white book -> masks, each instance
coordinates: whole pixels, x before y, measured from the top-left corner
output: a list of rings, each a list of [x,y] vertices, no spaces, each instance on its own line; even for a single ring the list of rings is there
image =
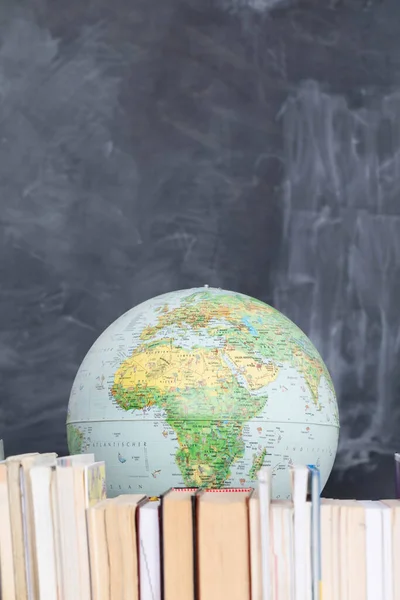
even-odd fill
[[[45,453],[21,459],[20,478],[21,506],[23,522],[23,527],[25,554],[25,561],[27,592],[27,596],[29,600],[36,600],[38,596],[38,579],[36,561],[36,533],[33,510],[33,495],[31,487],[31,471],[36,466],[46,466],[55,465],[57,453]]]
[[[57,483],[58,523],[59,530],[61,553],[61,573],[63,596],[63,600],[86,600],[88,591],[82,587],[82,572],[85,566],[81,564],[81,546],[78,531],[81,531],[81,520],[77,518],[76,507],[74,467],[83,467],[94,462],[94,454],[83,454],[61,457],[57,459],[56,473]]]
[[[384,502],[378,502],[381,511],[382,519],[382,541],[383,563],[383,595],[385,600],[394,600],[394,583],[393,570],[392,547],[392,533],[391,510]]]
[[[73,469],[69,467],[64,467],[57,465],[56,470],[57,492],[58,518],[58,525],[60,538],[61,564],[62,596],[63,600],[75,600],[79,598],[80,576],[78,557],[78,545],[77,530],[75,524],[74,497],[74,484]]]
[[[400,499],[387,499],[382,501],[390,508],[391,518],[391,536],[392,552],[391,556],[392,564],[393,592],[393,600],[400,600]]]
[[[278,600],[280,593],[280,578],[279,567],[281,567],[281,532],[279,506],[278,508],[273,501],[270,506],[270,529],[269,533],[270,541],[270,571],[271,591],[270,600]]]
[[[158,512],[160,503],[159,501],[150,501],[139,507],[139,561],[140,583],[140,600],[161,600],[161,576],[160,553],[160,543],[159,520]]]
[[[367,582],[367,600],[386,600],[384,593],[384,573],[383,534],[382,511],[378,503],[373,501],[361,501],[366,511],[366,548]]]
[[[7,471],[7,466],[5,462],[0,463],[0,581],[1,583],[0,588],[2,592],[0,596],[3,600],[15,600],[15,580],[14,575],[13,552],[10,511],[8,490]]]
[[[0,461],[4,460],[4,445],[3,440],[0,440]]]
[[[332,600],[340,600],[340,589],[342,576],[340,572],[341,541],[340,530],[340,517],[341,511],[339,502],[332,506],[332,520],[331,524],[332,542],[332,577],[331,581],[332,585],[331,590]]]
[[[74,473],[75,525],[77,530],[78,544],[78,557],[80,573],[80,595],[79,600],[91,600],[90,577],[89,552],[88,544],[87,529],[86,512],[90,504],[105,499],[105,465],[104,461],[85,463],[76,463],[73,468]]]
[[[26,574],[26,552],[27,550],[23,508],[21,493],[21,478],[20,473],[22,461],[27,462],[27,459],[33,459],[39,453],[30,453],[21,455],[11,456],[6,459],[9,501],[10,518],[12,525],[11,531],[12,535],[12,542],[14,573],[14,577],[16,592],[16,598],[26,600],[28,597],[28,590]]]
[[[289,502],[284,512],[284,528],[283,526],[284,538],[286,541],[286,549],[287,574],[286,576],[288,580],[288,593],[287,600],[294,600],[295,596],[294,565],[293,546],[294,542],[294,533],[293,528],[294,510],[292,502]]]
[[[340,600],[349,600],[349,580],[350,576],[349,561],[349,508],[346,502],[340,505],[338,516],[339,516],[339,562],[340,576],[339,580]]]
[[[55,530],[53,518],[52,495],[51,487],[52,483],[52,478],[55,467],[49,466],[38,466],[31,469],[30,473],[33,503],[33,511],[34,523],[36,534],[36,563],[38,579],[39,600],[58,600],[58,592],[57,562],[56,555],[58,550],[55,543]]]
[[[312,553],[311,549],[312,543],[311,531],[312,515],[312,506],[311,502],[306,502],[305,511],[305,531],[304,552],[306,564],[305,577],[306,581],[306,585],[305,596],[306,600],[313,600],[313,589],[312,566]]]
[[[50,486],[50,493],[52,510],[54,538],[55,553],[56,573],[57,577],[58,599],[62,600],[62,567],[61,544],[61,537],[59,525],[59,511],[57,485],[57,475],[56,468],[54,468],[52,474]]]
[[[293,511],[291,502],[285,501],[271,501],[271,534],[272,544],[271,551],[274,567],[272,577],[273,600],[291,600],[293,587],[292,534]]]
[[[294,506],[294,560],[295,600],[310,600],[312,595],[311,562],[311,539],[310,535],[311,523],[311,505],[307,501],[307,494],[309,471],[306,466],[299,465],[292,467],[291,472],[292,497]]]

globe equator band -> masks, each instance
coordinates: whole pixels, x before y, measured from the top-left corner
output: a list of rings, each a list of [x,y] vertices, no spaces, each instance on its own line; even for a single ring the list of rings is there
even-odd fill
[[[130,419],[125,417],[122,419],[94,419],[78,421],[68,421],[66,425],[90,425],[92,423],[117,423],[133,421],[136,422],[159,423],[166,422],[166,418],[154,419],[134,418]],[[332,427],[340,429],[339,425],[313,421],[305,422],[293,421],[293,425],[299,425],[323,427]],[[214,419],[206,418],[202,419],[178,418],[171,418],[172,421],[177,422],[194,422],[192,423],[201,422],[209,423],[215,421]],[[269,425],[278,424],[282,424],[284,421],[267,421],[264,419],[258,419],[254,418],[252,423],[263,423]],[[237,419],[222,419],[226,422],[237,422]]]

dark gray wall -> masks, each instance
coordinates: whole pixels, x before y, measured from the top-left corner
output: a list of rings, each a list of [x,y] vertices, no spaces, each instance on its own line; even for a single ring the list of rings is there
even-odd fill
[[[342,430],[336,468],[326,491],[335,495],[374,497],[392,495],[392,453],[400,448],[399,384],[400,316],[400,3],[396,0],[380,1],[364,11],[361,0],[348,0],[333,10],[325,0],[286,2],[278,0],[32,0],[28,2],[2,0],[0,16],[0,425],[8,453],[45,449],[66,452],[65,417],[70,388],[81,359],[102,330],[128,308],[148,298],[170,290],[208,283],[259,297],[283,311],[308,333],[330,367],[340,402]]]

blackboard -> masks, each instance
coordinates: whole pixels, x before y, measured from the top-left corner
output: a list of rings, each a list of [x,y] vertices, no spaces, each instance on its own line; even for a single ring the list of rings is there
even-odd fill
[[[30,450],[66,452],[65,419],[70,388],[82,358],[102,330],[129,307],[160,293],[207,283],[258,297],[286,313],[310,336],[329,366],[340,402],[341,440],[335,469],[325,493],[345,497],[380,497],[393,495],[393,452],[400,447],[399,373],[400,355],[400,2],[243,0],[69,0],[34,0],[29,3],[3,0],[0,12],[0,426],[8,454]]]

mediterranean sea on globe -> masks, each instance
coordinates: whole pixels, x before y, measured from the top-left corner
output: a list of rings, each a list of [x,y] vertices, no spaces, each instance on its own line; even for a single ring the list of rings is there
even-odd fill
[[[254,485],[258,469],[264,464],[273,467],[272,492],[274,498],[289,498],[291,493],[288,469],[292,464],[315,464],[320,470],[322,488],[330,474],[337,450],[339,429],[338,409],[334,388],[326,366],[310,340],[295,324],[271,306],[245,295],[207,286],[168,293],[149,300],[128,311],[107,328],[92,346],[78,370],[70,396],[67,421],[68,450],[73,454],[93,452],[97,460],[106,461],[108,496],[140,492],[156,496],[171,487],[245,487]]]

